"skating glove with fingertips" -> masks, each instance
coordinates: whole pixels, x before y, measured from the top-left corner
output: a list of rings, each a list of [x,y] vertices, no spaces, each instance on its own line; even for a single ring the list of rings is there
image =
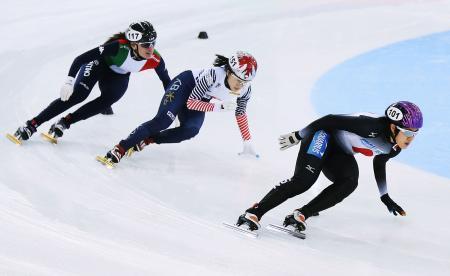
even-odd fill
[[[73,92],[74,87],[73,87],[75,80],[75,78],[68,76],[65,82],[61,88],[60,91],[60,97],[62,101],[68,101]]]
[[[387,206],[388,210],[396,216],[397,216],[397,213],[401,215],[402,216],[406,216],[406,212],[397,204],[391,199],[387,193],[382,196],[381,197],[381,201]]]
[[[260,157],[255,150],[250,140],[244,140],[243,143],[243,151],[239,153],[238,154],[238,155],[243,156],[251,156],[257,158],[259,158]]]
[[[287,134],[281,135],[280,136],[278,140],[279,140],[280,150],[284,150],[288,148],[298,144],[301,140],[301,138],[298,133],[297,131]]]

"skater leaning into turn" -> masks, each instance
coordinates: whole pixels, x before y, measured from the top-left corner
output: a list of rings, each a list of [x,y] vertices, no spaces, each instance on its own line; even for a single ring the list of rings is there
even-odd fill
[[[257,63],[253,56],[245,52],[237,51],[229,59],[218,54],[212,68],[182,72],[172,80],[162,99],[156,115],[153,119],[140,125],[124,140],[107,153],[104,159],[113,163],[118,163],[126,152],[140,151],[148,144],[178,143],[191,138],[197,135],[203,123],[206,112],[234,111],[237,123],[245,146],[242,153],[257,156],[250,142],[251,138],[246,113],[246,107],[251,95],[251,80],[255,77],[257,69]],[[177,115],[180,123],[179,127],[168,129]],[[213,98],[215,102],[210,102]]]
[[[351,194],[357,188],[359,172],[357,163],[353,154],[360,153],[367,156],[375,156],[373,160],[373,168],[381,199],[391,213],[406,216],[405,211],[391,199],[388,193],[386,181],[386,162],[400,153],[402,149],[406,149],[411,143],[421,127],[423,122],[421,110],[415,104],[405,101],[400,101],[389,106],[385,111],[385,116],[377,117],[369,114],[343,115],[328,115],[313,122],[304,129],[280,136],[281,151],[302,142],[300,148],[293,177],[282,182],[271,190],[261,201],[245,211],[238,219],[237,226],[245,225],[250,230],[258,230],[260,226],[259,221],[264,214],[290,198],[305,192],[315,183],[321,171],[332,183],[317,196],[304,206],[295,210],[284,219],[284,227],[291,226],[297,231],[303,231],[306,227],[306,220],[311,216],[335,205]]]
[[[86,100],[94,86],[98,81],[101,95],[95,99],[83,105],[74,112],[67,115],[51,125],[47,138],[55,142],[57,138],[62,136],[64,131],[77,122],[91,117],[98,114],[107,109],[121,98],[127,90],[129,79],[131,72],[137,72],[154,68],[165,89],[171,81],[165,66],[165,62],[160,55],[154,48],[157,35],[152,25],[147,20],[130,24],[126,31],[113,35],[105,44],[86,52],[75,58],[70,68],[67,79],[60,91],[60,98],[55,100],[37,116],[29,120],[15,132],[14,136],[18,141],[27,140],[36,132],[38,126],[67,110],[73,106]]]

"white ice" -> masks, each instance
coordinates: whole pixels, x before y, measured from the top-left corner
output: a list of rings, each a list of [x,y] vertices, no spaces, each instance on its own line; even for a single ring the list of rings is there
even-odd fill
[[[248,112],[254,145],[261,155],[260,160],[237,157],[241,147],[241,138],[232,113],[208,114],[200,134],[192,140],[173,145],[152,146],[130,159],[123,160],[116,170],[108,170],[93,160],[97,154],[103,154],[138,125],[154,116],[163,92],[161,83],[153,71],[133,74],[127,94],[114,106],[115,115],[108,117],[100,115],[72,126],[55,147],[36,136],[20,148],[4,138],[0,139],[0,275],[351,275],[450,275],[450,224],[448,220],[450,180],[392,161],[388,167],[389,194],[408,212],[406,217],[393,217],[380,201],[369,159],[357,157],[361,168],[359,188],[344,202],[308,221],[307,239],[303,240],[263,231],[258,239],[248,238],[221,227],[222,221],[234,222],[240,213],[267,193],[273,186],[293,173],[298,148],[280,152],[277,146],[277,135],[299,129],[318,116],[310,102],[310,90],[318,78],[333,66],[356,55],[388,44],[450,29],[450,1],[367,0],[263,1],[254,0],[184,1],[180,0],[88,1],[25,0],[1,3],[0,31],[2,38],[0,48],[1,134],[11,132],[54,100],[74,58],[83,52],[97,46],[110,35],[125,28],[134,19],[149,19],[158,30],[157,48],[163,56],[172,77],[184,70],[210,66],[215,53],[227,54],[236,49],[250,51],[259,61],[259,72],[253,84],[253,96]],[[261,224],[280,223],[286,214],[303,205],[329,183],[323,177],[310,191],[286,202],[266,215]],[[201,30],[207,31],[211,39],[199,41],[196,37]],[[38,130],[46,131],[50,125],[49,121]],[[99,96],[97,87],[89,99]]]

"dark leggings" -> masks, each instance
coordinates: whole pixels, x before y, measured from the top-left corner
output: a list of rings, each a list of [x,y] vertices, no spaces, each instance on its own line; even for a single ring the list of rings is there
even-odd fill
[[[188,109],[186,105],[187,100],[192,91],[195,86],[195,81],[191,71],[184,71],[174,78],[169,85],[162,99],[157,113],[153,119],[142,124],[132,131],[130,135],[125,139],[120,141],[120,145],[126,150],[143,140],[150,137],[158,144],[167,143],[177,143],[191,138],[197,135],[204,121],[205,113],[198,111]],[[180,126],[172,129],[167,129],[175,119],[177,115],[180,122]]]
[[[312,137],[317,137],[318,131],[316,133],[302,140],[300,149],[297,160],[294,174],[292,178],[282,182],[271,190],[258,204],[257,207],[250,208],[249,211],[261,218],[265,213],[279,205],[290,198],[303,193],[309,189],[316,181],[322,171],[327,178],[333,182],[318,195],[307,204],[300,208],[306,219],[313,214],[329,208],[340,202],[352,193],[356,188],[358,184],[359,171],[357,163],[353,155],[345,154],[335,142],[333,137],[327,134],[328,145],[319,144]],[[316,152],[322,146],[323,157]]]
[[[109,69],[105,63],[95,60],[81,67],[74,85],[74,90],[69,100],[64,102],[59,98],[55,100],[37,116],[34,119],[38,125],[39,125],[55,117],[73,106],[86,100],[94,86],[98,81],[101,95],[93,100],[83,105],[74,112],[70,114],[70,119],[67,123],[72,124],[91,117],[98,114],[102,111],[116,102],[123,96],[127,89],[129,80],[129,74],[118,74]]]

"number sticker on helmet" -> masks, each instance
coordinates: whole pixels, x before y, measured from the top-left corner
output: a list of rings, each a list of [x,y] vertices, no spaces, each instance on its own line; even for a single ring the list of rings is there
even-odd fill
[[[394,121],[399,121],[403,119],[403,113],[397,108],[392,106],[390,107],[389,107],[386,113],[387,113],[388,118]]]
[[[142,37],[142,33],[131,29],[129,29],[126,33],[126,38],[130,41],[139,41]]]

